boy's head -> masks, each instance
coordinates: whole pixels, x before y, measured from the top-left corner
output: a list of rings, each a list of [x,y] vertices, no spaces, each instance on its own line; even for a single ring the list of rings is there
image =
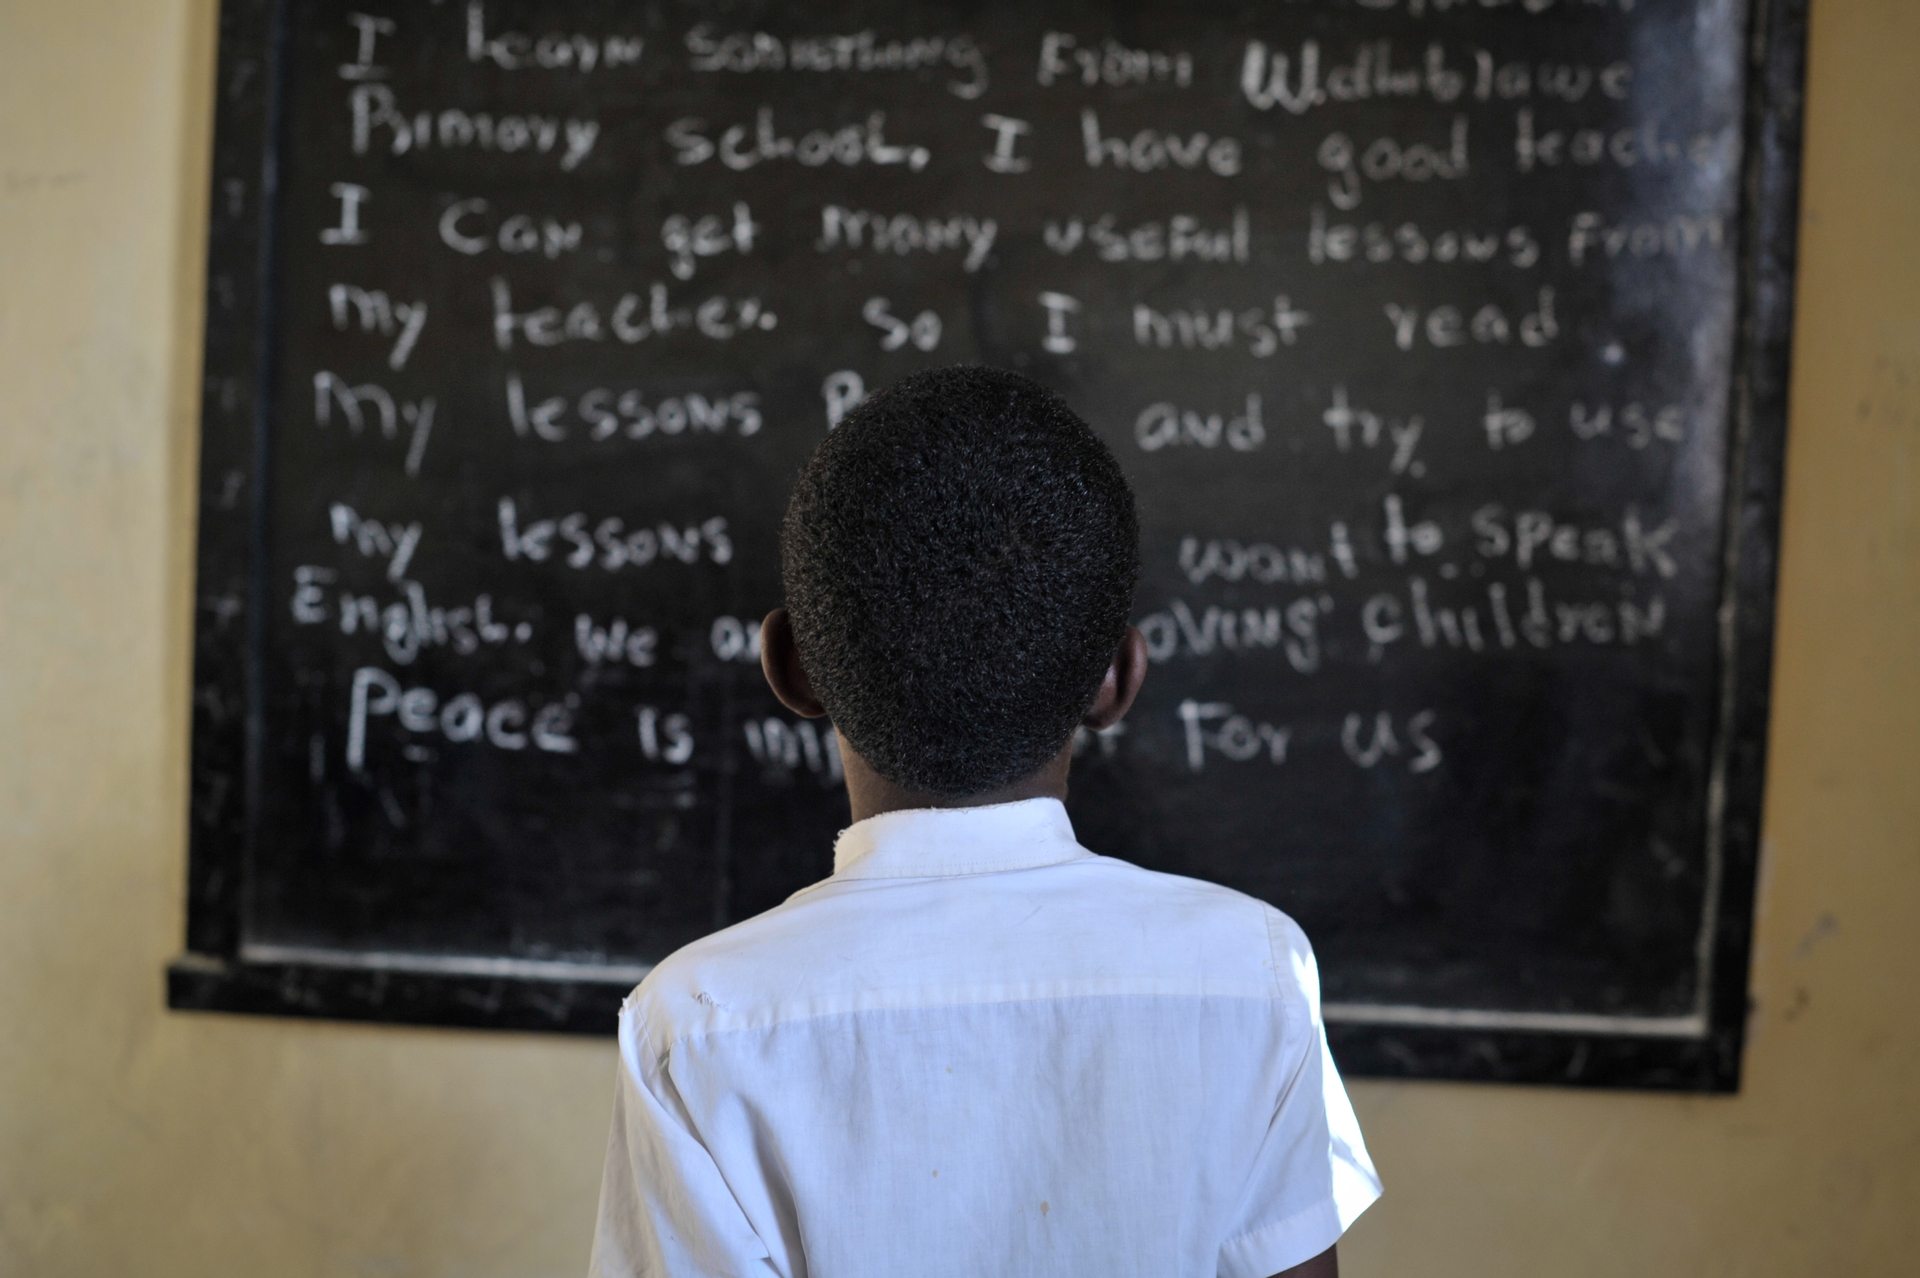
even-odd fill
[[[1092,703],[1126,633],[1139,560],[1133,496],[1111,452],[1059,397],[1019,374],[978,367],[957,367],[914,374],[862,402],[821,444],[800,476],[782,527],[782,571],[793,636],[814,694],[844,738],[876,773],[912,791],[949,798],[987,793],[1026,777],[1057,756]]]

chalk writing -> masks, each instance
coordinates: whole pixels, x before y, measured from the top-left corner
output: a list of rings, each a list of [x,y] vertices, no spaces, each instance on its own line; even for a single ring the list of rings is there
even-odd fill
[[[1257,393],[1248,393],[1243,412],[1230,416],[1218,412],[1204,413],[1180,409],[1170,403],[1156,403],[1143,410],[1135,422],[1134,437],[1141,450],[1152,452],[1171,446],[1193,446],[1210,449],[1224,445],[1232,451],[1247,452],[1260,448],[1267,438],[1261,412],[1261,396]]]
[[[384,290],[368,290],[345,284],[333,284],[328,289],[328,303],[334,329],[341,331],[352,331],[356,318],[358,331],[395,338],[387,359],[388,367],[397,371],[404,369],[426,323],[429,308],[424,300],[394,303]]]
[[[1111,38],[1083,45],[1077,35],[1052,30],[1042,35],[1035,80],[1042,86],[1073,82],[1088,87],[1103,85],[1110,87],[1157,84],[1186,88],[1193,84],[1193,56],[1188,52],[1129,47]]]
[[[1205,170],[1222,177],[1238,176],[1242,167],[1242,146],[1234,137],[1215,137],[1201,130],[1183,138],[1172,132],[1145,127],[1128,138],[1104,134],[1096,110],[1087,107],[1080,113],[1085,162],[1090,169],[1105,166],[1144,173],[1162,169]]]
[[[572,734],[576,696],[532,708],[521,698],[507,698],[488,705],[475,693],[463,692],[443,700],[433,689],[420,686],[404,689],[394,676],[380,667],[362,667],[354,672],[350,697],[345,755],[348,770],[358,773],[365,770],[370,719],[390,718],[405,736],[425,735],[456,744],[483,744],[505,751],[537,750],[563,754],[577,753],[580,744]]]
[[[1347,928],[1327,960],[1344,1002],[1671,1014],[1687,996],[1699,945],[1663,921],[1693,910],[1726,651],[1730,466],[1755,404],[1733,393],[1754,246],[1748,53],[1742,6],[1674,0],[1295,0],[1260,11],[1199,1],[1177,13],[995,7],[676,11],[443,0],[338,10],[267,58],[224,59],[222,155],[236,146],[230,103],[270,101],[269,154],[220,161],[209,290],[206,646],[262,693],[195,693],[205,723],[255,725],[270,795],[248,936],[544,960],[645,962],[824,873],[845,773],[836,730],[767,698],[760,618],[781,601],[780,516],[808,455],[875,392],[917,367],[970,363],[1028,371],[1092,423],[1135,488],[1142,564],[1132,615],[1154,671],[1125,725],[1074,732],[1075,790],[1091,846],[1228,882]],[[1657,839],[1685,869],[1649,887],[1631,869]],[[1587,977],[1591,954],[1629,953],[1654,976]],[[1432,910],[1432,883],[1476,885]],[[1520,919],[1529,950],[1495,953]],[[1416,973],[1404,954],[1448,956]]]
[[[788,721],[768,716],[763,719],[747,719],[742,727],[751,758],[776,780],[784,780],[797,772],[811,774],[823,785],[830,786],[841,783],[844,775],[837,734],[830,726],[823,731],[811,720]]]
[[[1367,643],[1367,660],[1378,663],[1396,643],[1413,642],[1421,648],[1490,655],[1525,647],[1543,649],[1572,644],[1629,646],[1663,634],[1668,610],[1661,592],[1606,600],[1574,599],[1551,595],[1541,578],[1529,577],[1518,590],[1498,580],[1463,596],[1449,596],[1443,604],[1434,592],[1440,588],[1417,576],[1408,579],[1403,590],[1373,594],[1358,609],[1359,624]]]
[[[1232,704],[1221,702],[1202,702],[1186,699],[1179,703],[1177,712],[1184,729],[1187,765],[1194,773],[1204,770],[1209,749],[1234,762],[1246,762],[1258,759],[1277,765],[1285,764],[1292,735],[1291,727],[1255,722],[1245,715],[1235,713]]]
[[[498,503],[498,528],[502,553],[508,561],[554,562],[579,571],[596,566],[609,572],[667,562],[726,564],[734,558],[727,519],[715,516],[695,525],[682,526],[668,523],[628,530],[621,516],[592,520],[582,512],[522,524],[515,499],[504,497]]]
[[[1529,269],[1541,263],[1541,246],[1525,225],[1499,230],[1430,230],[1410,221],[1391,226],[1385,223],[1330,223],[1323,205],[1315,204],[1312,209],[1307,254],[1309,262],[1318,265],[1330,262],[1476,265],[1497,261],[1517,269]]]
[[[761,624],[758,620],[744,619],[724,615],[715,619],[710,628],[709,635],[710,647],[715,657],[722,661],[735,661],[758,665],[761,659]]]
[[[971,274],[985,264],[999,230],[996,220],[957,213],[941,217],[920,217],[904,213],[888,214],[828,204],[821,208],[821,231],[814,248],[824,253],[839,249],[867,249],[875,253],[902,256],[921,253],[932,254],[964,250],[962,269]]]
[[[639,743],[644,757],[649,761],[663,762],[673,766],[685,765],[693,756],[696,747],[689,717],[682,713],[663,714],[654,706],[643,705],[635,709]]]
[[[1443,305],[1422,311],[1417,305],[1389,303],[1382,309],[1391,327],[1393,343],[1402,351],[1412,351],[1417,344],[1440,348],[1514,343],[1529,347],[1544,347],[1561,335],[1554,306],[1555,290],[1549,286],[1540,288],[1536,309],[1514,317],[1495,302],[1479,306],[1469,317],[1459,306]]]
[[[926,168],[933,155],[927,147],[892,145],[885,140],[885,111],[871,112],[864,124],[812,129],[798,138],[780,133],[776,127],[773,108],[765,105],[758,109],[753,127],[735,124],[721,131],[717,142],[709,138],[705,120],[686,116],[667,125],[664,136],[674,151],[676,164],[697,166],[717,157],[725,168],[741,172],[770,161],[792,161],[804,167],[817,168],[833,163],[850,167],[864,164],[880,166],[903,165],[914,173]]]
[[[597,37],[577,32],[550,32],[535,36],[511,30],[496,33],[488,30],[484,4],[474,0],[467,5],[466,55],[470,63],[486,63],[505,70],[570,70],[589,74],[597,69],[610,70],[639,64],[644,50],[644,38],[634,35],[612,35]]]
[[[669,215],[662,223],[661,240],[671,256],[669,270],[677,279],[686,280],[693,277],[699,259],[718,255],[729,251],[744,255],[752,250],[755,238],[762,228],[753,220],[749,206],[737,200],[732,207],[730,224],[713,215],[707,215],[694,220],[680,214]]]
[[[516,436],[555,443],[582,438],[595,442],[683,436],[728,435],[745,438],[758,434],[763,424],[759,393],[751,391],[705,394],[695,392],[659,397],[650,404],[648,394],[638,388],[593,388],[574,396],[529,397],[520,374],[509,371],[505,381],[508,420]]]
[[[513,255],[538,253],[551,261],[581,248],[582,228],[580,221],[518,214],[495,219],[489,200],[479,197],[456,200],[449,204],[436,225],[441,243],[466,256],[476,256],[494,250]]]
[[[867,324],[881,332],[880,348],[885,351],[899,350],[911,343],[914,348],[929,353],[938,347],[943,329],[941,318],[933,311],[922,311],[909,322],[892,314],[890,301],[883,297],[872,297],[862,306],[861,315]]]
[[[1640,165],[1659,166],[1686,165],[1705,170],[1722,163],[1738,144],[1732,129],[1704,132],[1681,138],[1662,133],[1653,121],[1639,127],[1608,130],[1596,128],[1538,129],[1532,108],[1520,108],[1515,114],[1513,153],[1516,169],[1524,174],[1540,169],[1603,166],[1626,169]]]
[[[370,409],[381,436],[388,440],[396,440],[403,422],[409,429],[409,441],[404,463],[405,472],[411,477],[417,476],[434,423],[436,400],[430,396],[410,401],[397,399],[380,385],[373,383],[352,386],[332,372],[323,370],[313,375],[315,425],[324,428],[330,426],[337,410],[351,434],[358,436],[367,428]]]
[[[1141,302],[1132,308],[1132,331],[1138,346],[1208,351],[1242,347],[1255,358],[1269,358],[1283,346],[1296,345],[1301,330],[1312,323],[1312,315],[1294,306],[1287,295],[1276,296],[1270,309],[1211,309],[1197,302],[1190,307],[1162,311]]]
[[[624,618],[614,617],[605,627],[597,625],[591,615],[583,613],[576,617],[574,632],[577,652],[590,666],[603,663],[624,663],[641,668],[653,667],[658,656],[658,633],[653,627],[630,625]]]
[[[1319,166],[1332,175],[1327,184],[1327,197],[1337,209],[1352,210],[1363,200],[1364,181],[1381,182],[1397,180],[1418,183],[1431,180],[1459,181],[1469,174],[1469,127],[1465,115],[1455,115],[1446,142],[1401,142],[1390,136],[1380,136],[1361,146],[1341,131],[1327,134],[1315,152]]]
[[[496,115],[453,108],[404,111],[390,87],[380,84],[356,85],[350,96],[352,153],[365,156],[384,139],[385,148],[394,157],[433,148],[444,150],[474,149],[509,154],[525,152],[557,158],[561,171],[575,171],[592,152],[601,130],[598,120],[535,114]]]
[[[563,309],[552,305],[516,312],[511,287],[503,277],[491,280],[494,342],[500,351],[511,351],[517,339],[538,347],[554,347],[570,343],[615,341],[630,345],[655,337],[687,332],[720,343],[742,334],[771,331],[777,324],[777,315],[764,307],[758,296],[735,299],[714,295],[696,305],[673,305],[666,284],[652,284],[645,298],[635,292],[624,293],[608,311],[585,299]]]
[[[1173,599],[1166,610],[1147,615],[1137,623],[1146,641],[1149,659],[1159,664],[1179,655],[1205,657],[1220,653],[1241,653],[1276,649],[1284,653],[1289,665],[1300,674],[1313,674],[1322,664],[1321,622],[1334,610],[1334,600],[1327,594],[1300,597],[1284,607],[1232,609],[1209,605],[1198,614],[1182,599]]]
[[[1084,242],[1100,260],[1108,262],[1153,261],[1249,262],[1251,246],[1250,220],[1245,206],[1236,207],[1229,227],[1205,228],[1198,217],[1178,214],[1164,222],[1144,222],[1123,232],[1117,228],[1115,215],[1107,214],[1088,224],[1075,217],[1062,222],[1048,221],[1042,235],[1047,248],[1063,256],[1070,255]]]
[[[341,545],[352,545],[364,556],[387,559],[386,575],[391,582],[402,580],[423,536],[424,525],[417,521],[403,525],[362,518],[354,508],[343,503],[334,503],[329,508],[329,519],[334,541]]]
[[[857,72],[914,71],[942,66],[966,72],[966,77],[946,81],[947,91],[966,101],[980,97],[990,85],[989,69],[983,52],[968,35],[930,36],[891,40],[879,39],[872,30],[846,34],[783,38],[764,32],[715,33],[712,27],[702,23],[686,33],[685,43],[690,56],[688,65],[696,72]]]
[[[364,634],[379,640],[390,660],[401,665],[410,664],[424,650],[441,647],[461,656],[472,656],[489,647],[526,646],[537,638],[537,628],[528,620],[510,622],[495,615],[492,594],[480,593],[471,603],[449,607],[432,603],[419,582],[400,582],[403,599],[383,601],[379,596],[345,590],[329,593],[327,588],[338,581],[338,570],[320,565],[300,565],[293,569],[294,588],[290,604],[292,619],[300,626],[315,626],[334,621],[341,636]]]

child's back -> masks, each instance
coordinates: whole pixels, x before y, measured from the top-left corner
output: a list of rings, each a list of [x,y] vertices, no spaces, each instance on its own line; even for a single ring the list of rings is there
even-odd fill
[[[1262,1278],[1322,1252],[1379,1192],[1343,1094],[1323,1063],[1311,954],[1297,926],[1276,910],[1223,888],[1142,870],[1080,849],[1057,800],[890,814],[857,825],[840,840],[834,877],[770,912],[687,947],[654,971],[622,1018],[623,1077],[598,1248],[607,1272],[819,1274],[838,1278],[1041,1273]]]

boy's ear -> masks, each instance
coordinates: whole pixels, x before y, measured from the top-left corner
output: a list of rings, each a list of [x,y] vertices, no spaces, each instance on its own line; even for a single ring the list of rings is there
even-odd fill
[[[762,669],[770,688],[781,703],[796,714],[809,719],[825,717],[826,711],[813,693],[808,675],[801,662],[787,610],[778,606],[768,614],[761,624],[760,637]]]
[[[1145,679],[1148,662],[1146,645],[1142,634],[1137,627],[1129,626],[1091,706],[1082,721],[1083,725],[1096,731],[1110,727],[1121,720],[1131,707]]]

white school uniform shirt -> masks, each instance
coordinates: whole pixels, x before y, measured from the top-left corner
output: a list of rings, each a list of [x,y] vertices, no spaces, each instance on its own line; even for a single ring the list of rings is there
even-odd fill
[[[1265,1278],[1325,1251],[1381,1189],[1325,1040],[1314,957],[1301,930],[1279,910],[1222,887],[1144,870],[1082,849],[1056,799],[982,807],[885,813],[840,834],[833,875],[772,910],[686,946],[652,970],[620,1013],[617,1097],[591,1264],[594,1278],[728,1276],[800,1278],[1123,1278]]]

